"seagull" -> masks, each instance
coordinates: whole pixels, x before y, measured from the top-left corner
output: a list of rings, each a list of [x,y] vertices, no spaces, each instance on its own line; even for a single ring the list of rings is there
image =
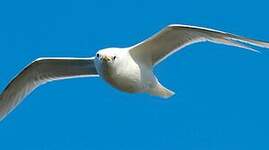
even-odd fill
[[[265,48],[269,48],[269,43],[255,40],[225,32],[201,27],[177,24],[169,25],[151,37],[133,46],[125,48],[108,48],[99,50],[94,57],[84,58],[58,58],[56,57],[40,58],[34,61],[27,66],[16,76],[10,82],[0,95],[0,120],[3,120],[17,105],[21,103],[23,99],[39,86],[48,82],[65,79],[87,77],[100,77],[106,81],[115,88],[127,93],[145,93],[163,98],[169,98],[175,93],[162,85],[158,80],[153,71],[156,65],[172,54],[185,47],[193,43],[209,41],[215,43],[244,48],[256,52],[260,52],[248,46],[251,45]]]

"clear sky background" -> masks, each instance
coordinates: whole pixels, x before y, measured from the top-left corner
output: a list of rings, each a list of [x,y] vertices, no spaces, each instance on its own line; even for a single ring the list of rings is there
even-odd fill
[[[155,72],[163,84],[176,92],[175,96],[166,101],[143,94],[132,95],[121,92],[111,87],[99,78],[89,78],[61,81],[50,83],[39,88],[35,91],[13,112],[0,124],[0,150],[7,150],[166,150],[238,150],[269,149],[269,123],[268,118],[269,108],[269,54],[268,50],[259,48],[264,54],[258,54],[242,49],[209,43],[202,43],[190,46],[168,58],[156,68]],[[153,0],[117,1],[91,0],[48,0],[44,1],[28,0],[0,1],[0,88],[4,88],[12,77],[27,64],[38,57],[51,56],[61,56],[82,57],[93,56],[97,50],[108,47],[123,47],[130,46],[150,36],[168,24],[175,23],[187,24],[208,27],[250,37],[269,41],[268,1],[264,0],[247,1],[243,0],[204,1],[190,0],[169,0],[159,1]]]

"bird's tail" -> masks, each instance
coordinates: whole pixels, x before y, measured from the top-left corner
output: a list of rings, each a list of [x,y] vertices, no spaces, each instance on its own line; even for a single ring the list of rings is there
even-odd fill
[[[149,94],[154,96],[158,96],[162,98],[168,98],[172,97],[175,93],[172,91],[166,88],[162,85],[159,83],[157,84],[151,89],[150,88]]]

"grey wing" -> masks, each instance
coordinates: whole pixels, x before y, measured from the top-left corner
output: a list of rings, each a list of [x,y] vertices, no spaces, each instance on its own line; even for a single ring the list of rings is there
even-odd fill
[[[25,96],[29,94],[36,88],[40,85],[45,83],[51,81],[70,78],[80,77],[93,76],[98,76],[94,63],[94,58],[40,58],[33,62],[29,65],[13,79],[3,91],[0,96],[0,121],[21,102]]]
[[[157,64],[171,54],[184,47],[191,44],[199,42],[208,41],[220,44],[222,44],[244,48],[254,51],[259,52],[244,44],[248,44],[261,47],[269,48],[269,43],[255,40],[224,32],[211,29],[185,25],[170,25],[165,28],[158,33],[154,35],[148,39],[130,48],[129,52],[133,57],[138,58],[148,64],[153,66]]]

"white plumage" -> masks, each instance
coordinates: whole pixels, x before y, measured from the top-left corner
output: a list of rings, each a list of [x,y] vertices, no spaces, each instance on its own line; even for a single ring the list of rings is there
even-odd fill
[[[171,97],[174,93],[160,84],[153,72],[154,67],[160,62],[173,53],[188,45],[199,42],[208,41],[216,43],[239,47],[258,52],[246,44],[262,47],[269,48],[269,43],[255,40],[215,30],[193,26],[181,25],[169,25],[158,33],[146,40],[136,45],[126,48],[109,48],[98,51],[95,57],[87,58],[40,58],[33,62],[29,65],[13,79],[3,91],[0,96],[0,121],[12,110],[32,91],[40,85],[47,82],[70,78],[81,77],[100,76],[114,87],[122,91],[132,93],[145,93],[166,98]]]

